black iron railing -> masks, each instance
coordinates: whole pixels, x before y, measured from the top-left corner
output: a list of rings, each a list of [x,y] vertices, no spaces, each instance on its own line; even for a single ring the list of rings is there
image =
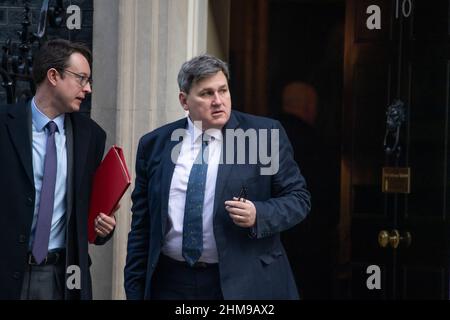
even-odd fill
[[[48,28],[58,28],[62,27],[66,19],[66,11],[63,0],[56,0],[52,6],[50,6],[50,0],[43,0],[41,7],[37,32],[31,32],[30,11],[29,1],[24,1],[23,19],[21,23],[22,29],[18,31],[19,43],[14,43],[10,37],[2,47],[2,53],[0,69],[1,85],[6,90],[6,99],[8,104],[29,100],[34,95],[35,87],[32,79],[33,51],[40,47],[41,44],[46,41]]]

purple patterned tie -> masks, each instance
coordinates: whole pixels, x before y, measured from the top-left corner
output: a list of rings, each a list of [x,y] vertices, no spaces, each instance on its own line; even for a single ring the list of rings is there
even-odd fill
[[[38,213],[34,242],[32,252],[37,264],[40,264],[45,258],[47,256],[52,217],[53,213],[55,188],[56,180],[57,162],[55,138],[55,133],[57,130],[57,126],[53,121],[49,121],[46,126],[48,129],[48,134],[46,146],[46,153],[45,157],[43,179],[40,197],[40,203]]]

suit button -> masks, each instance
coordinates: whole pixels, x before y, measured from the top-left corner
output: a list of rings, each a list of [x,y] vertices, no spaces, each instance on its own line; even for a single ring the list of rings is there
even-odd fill
[[[22,234],[19,236],[19,243],[24,243],[26,240],[26,236]]]
[[[33,201],[32,197],[27,197],[26,202],[27,205],[29,206],[33,206]]]
[[[13,275],[14,280],[15,279],[19,279],[20,277],[20,272],[14,272]]]

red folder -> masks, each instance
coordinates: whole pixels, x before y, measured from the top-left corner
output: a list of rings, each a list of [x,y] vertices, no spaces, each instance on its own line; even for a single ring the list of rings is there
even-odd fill
[[[129,186],[131,182],[130,176],[124,158],[122,149],[113,145],[106,155],[95,173],[92,187],[90,207],[88,221],[88,239],[91,244],[96,240],[95,224],[95,220],[101,211],[109,216],[115,208]]]

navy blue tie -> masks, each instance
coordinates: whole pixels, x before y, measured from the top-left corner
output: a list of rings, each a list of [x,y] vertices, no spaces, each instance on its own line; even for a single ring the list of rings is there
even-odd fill
[[[57,125],[51,120],[46,126],[48,129],[48,135],[46,145],[46,153],[44,163],[44,168],[42,185],[36,226],[35,235],[32,252],[37,264],[40,264],[45,258],[47,256],[52,217],[53,213],[57,166],[57,162],[55,138],[55,133],[57,130]]]
[[[209,144],[202,139],[202,147],[198,154],[190,172],[186,194],[183,228],[183,233],[182,254],[187,263],[192,266],[197,262],[201,255],[203,248],[203,231],[202,218],[205,189],[208,165],[207,161],[208,157],[208,148],[205,147]],[[201,158],[203,154],[205,158]]]

